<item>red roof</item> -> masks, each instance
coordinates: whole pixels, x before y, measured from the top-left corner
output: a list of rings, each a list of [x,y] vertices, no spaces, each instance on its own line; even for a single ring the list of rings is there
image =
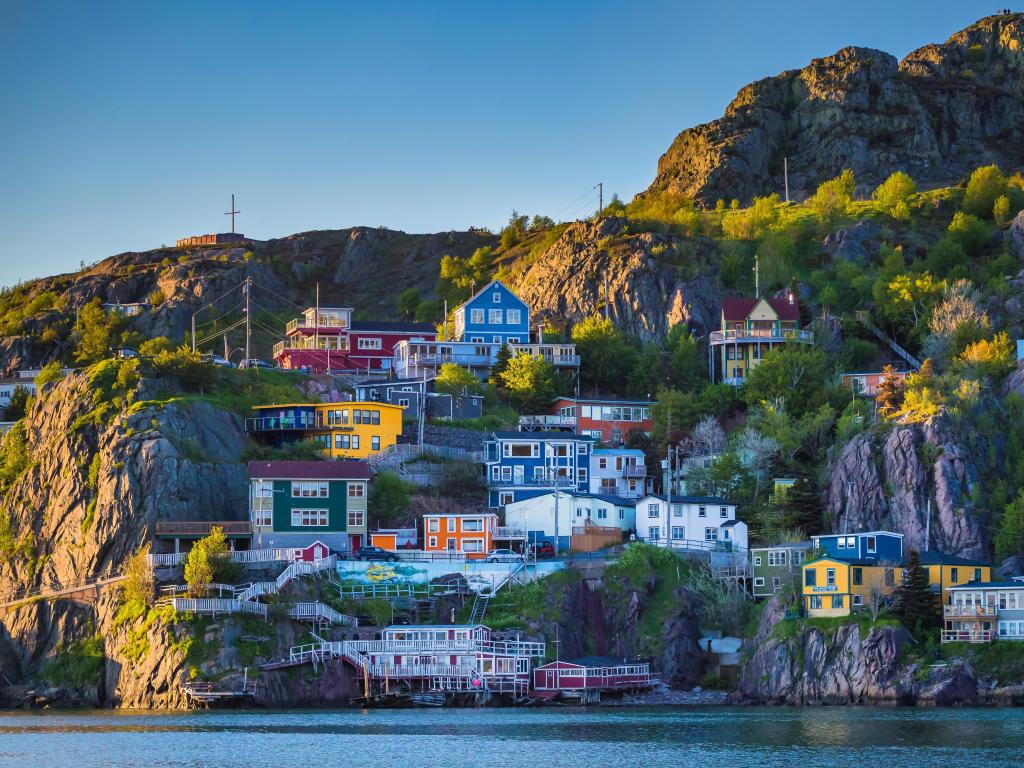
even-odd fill
[[[329,480],[343,479],[366,480],[370,478],[369,467],[365,462],[353,460],[338,460],[334,461],[249,461],[248,466],[249,478],[272,479],[306,479]]]
[[[725,321],[741,321],[746,319],[760,300],[751,298],[728,298],[722,300],[722,310]],[[799,321],[799,308],[796,302],[790,302],[788,298],[766,298],[765,300],[777,314],[781,320],[788,320]]]

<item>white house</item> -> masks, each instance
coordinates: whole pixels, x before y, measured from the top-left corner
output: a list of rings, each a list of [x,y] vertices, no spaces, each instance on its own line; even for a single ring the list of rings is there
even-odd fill
[[[719,497],[673,496],[670,504],[663,495],[648,495],[636,501],[636,529],[638,538],[654,544],[665,546],[691,547],[713,545],[717,542],[731,543],[734,548],[746,549],[748,545],[747,525],[736,518],[736,504]]]
[[[5,407],[9,405],[15,391],[20,388],[26,390],[30,395],[34,395],[36,391],[36,386],[34,380],[28,379],[17,378],[0,380],[0,407]]]
[[[646,479],[645,454],[641,449],[613,448],[593,449],[591,454],[589,488],[590,493],[608,495],[635,499],[647,494]]]
[[[557,491],[505,504],[505,526],[526,533],[527,539],[531,544],[539,542],[554,542],[557,534],[559,551],[568,551],[573,527],[582,527],[587,520],[601,527],[618,527],[626,534],[635,530],[636,518],[635,500],[608,495],[563,491]],[[556,528],[556,504],[557,508],[557,533]]]

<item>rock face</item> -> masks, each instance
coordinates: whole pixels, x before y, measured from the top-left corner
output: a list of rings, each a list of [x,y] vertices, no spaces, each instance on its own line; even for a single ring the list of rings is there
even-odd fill
[[[1024,261],[1024,210],[1022,210],[1016,216],[1011,224],[1009,231],[1009,241],[1012,251],[1020,260]]]
[[[791,198],[800,199],[812,193],[818,183],[851,168],[860,184],[876,185],[895,170],[905,170],[920,183],[954,182],[979,166],[994,163],[1017,169],[1024,161],[1024,88],[1020,77],[1024,72],[1024,14],[989,16],[950,37],[944,44],[927,45],[907,55],[902,62],[882,51],[848,46],[831,56],[813,60],[807,67],[757,81],[742,89],[719,120],[682,131],[659,161],[658,173],[648,193],[669,190],[712,205],[718,199],[747,201],[754,196],[783,191],[783,157],[788,159]]]
[[[933,498],[929,547],[965,557],[982,558],[988,550],[985,531],[970,499],[970,490],[976,479],[974,468],[954,437],[937,420],[927,425],[897,426],[883,436],[869,432],[856,436],[846,445],[831,467],[826,506],[832,531],[891,530],[904,534],[905,549],[923,551],[925,546],[927,498]]]
[[[676,264],[666,257],[682,247],[681,241],[670,236],[651,233],[625,234],[626,219],[612,218],[572,223],[556,243],[515,282],[515,288],[537,318],[556,317],[573,324],[603,309],[607,290],[610,317],[618,328],[645,340],[660,338],[676,323],[687,323],[695,333],[702,334],[717,327],[722,288],[714,276],[716,268],[709,263],[714,246],[711,241],[687,240],[683,264]],[[609,244],[614,236],[614,250]]]

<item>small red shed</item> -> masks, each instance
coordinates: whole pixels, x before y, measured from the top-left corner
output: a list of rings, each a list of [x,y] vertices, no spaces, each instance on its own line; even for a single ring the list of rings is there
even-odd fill
[[[304,548],[295,549],[293,558],[295,561],[306,562],[313,562],[327,557],[330,553],[329,547],[320,540],[316,540]]]
[[[571,661],[557,661],[534,668],[534,690],[540,692],[564,692],[588,690],[627,690],[653,687],[658,681],[657,675],[651,673],[649,663],[611,657],[587,657]]]

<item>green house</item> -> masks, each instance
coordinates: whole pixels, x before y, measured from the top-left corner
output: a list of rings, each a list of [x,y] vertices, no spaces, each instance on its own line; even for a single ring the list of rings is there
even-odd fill
[[[335,552],[348,552],[366,543],[369,467],[365,462],[352,460],[329,461],[251,461],[248,466],[250,482],[250,517],[253,533],[253,547],[305,549],[319,542]]]
[[[768,547],[750,548],[752,583],[752,594],[755,598],[772,596],[786,585],[799,579],[803,563],[807,559],[812,548],[811,541],[782,543]]]

